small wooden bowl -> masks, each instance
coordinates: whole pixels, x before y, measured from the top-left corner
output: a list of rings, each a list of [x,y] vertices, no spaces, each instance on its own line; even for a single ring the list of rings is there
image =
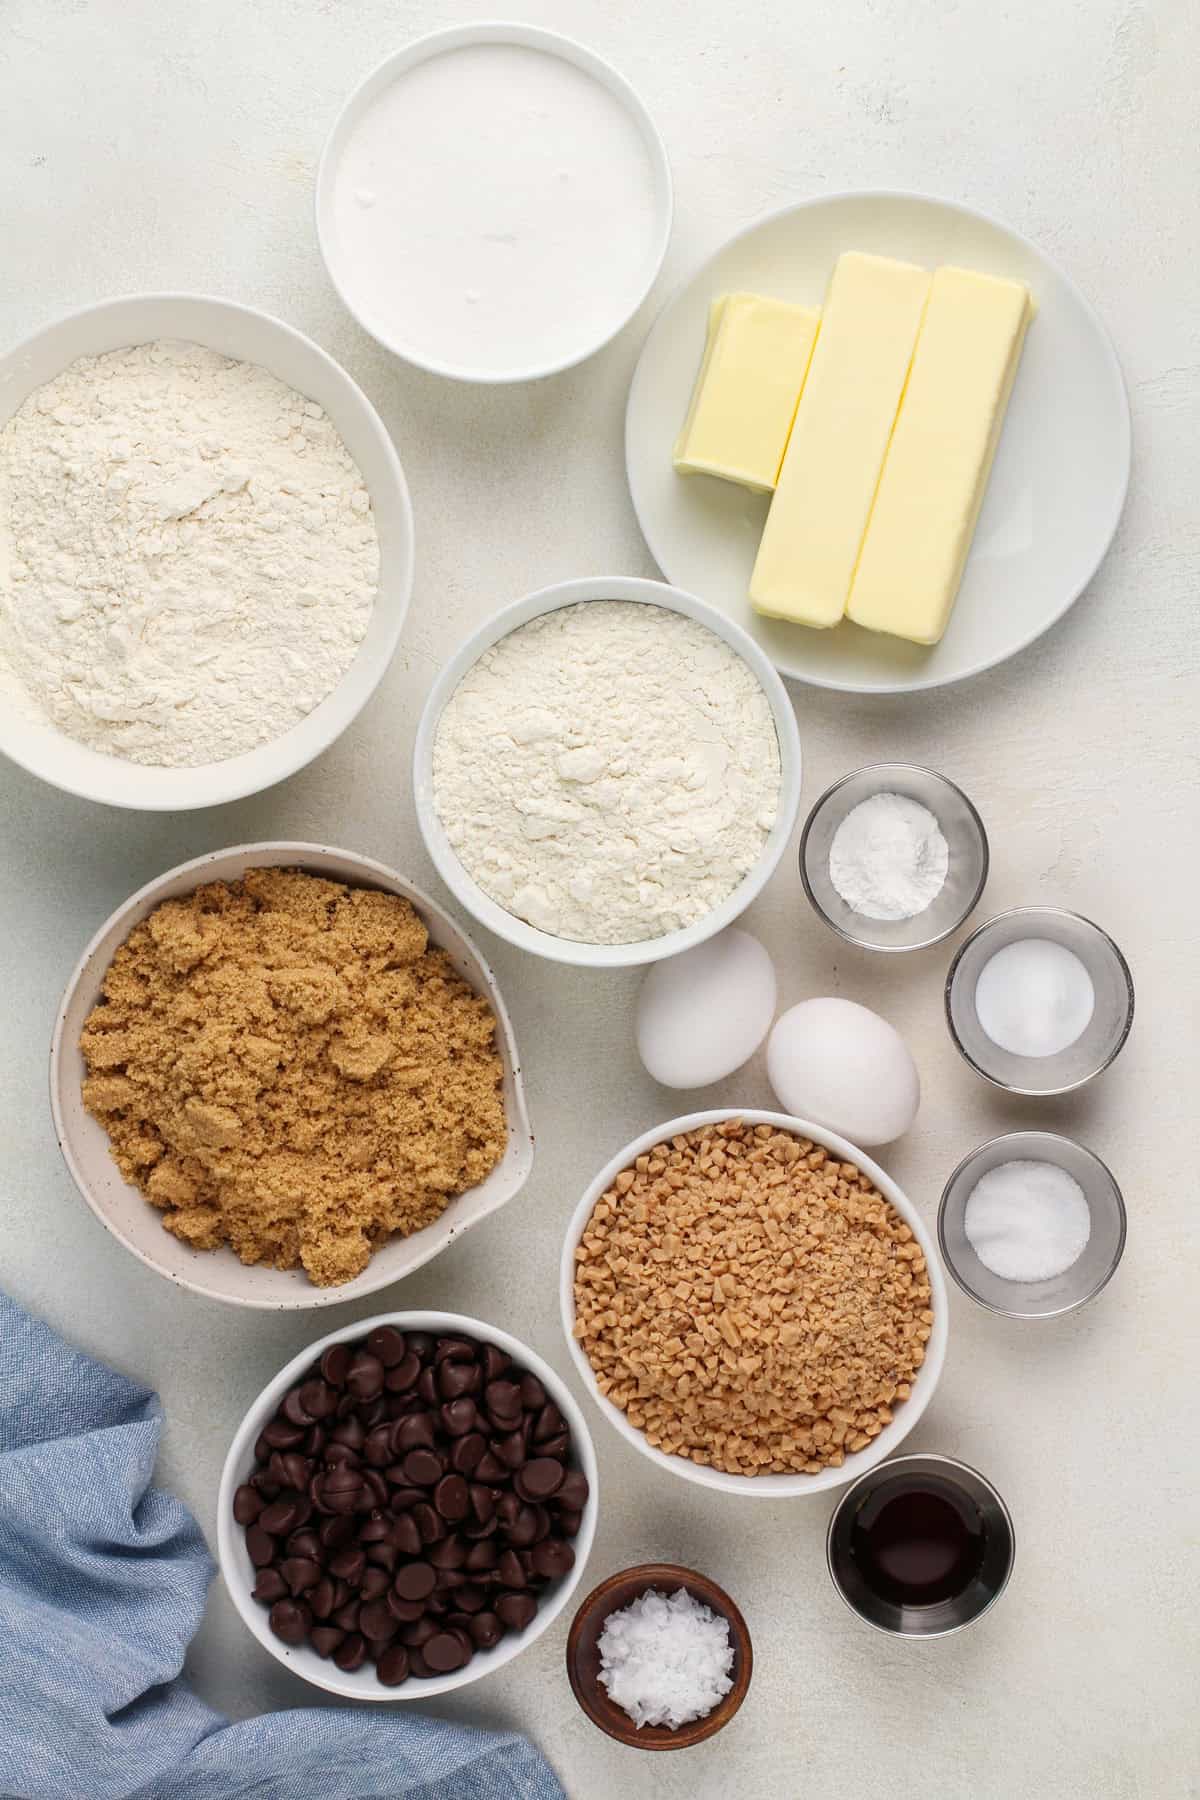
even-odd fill
[[[617,1573],[596,1587],[580,1605],[569,1632],[566,1655],[568,1678],[577,1702],[594,1724],[617,1741],[643,1750],[664,1751],[690,1747],[719,1732],[738,1711],[749,1687],[753,1664],[751,1640],[744,1618],[729,1596],[713,1580],[679,1565],[651,1563]],[[670,1595],[682,1587],[726,1621],[734,1652],[731,1689],[708,1715],[675,1729],[664,1725],[636,1727],[627,1713],[611,1699],[599,1680],[600,1662],[598,1643],[608,1616],[626,1607],[652,1587]]]

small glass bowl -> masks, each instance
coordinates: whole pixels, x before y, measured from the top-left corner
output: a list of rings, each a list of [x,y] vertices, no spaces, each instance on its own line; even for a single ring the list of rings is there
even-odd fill
[[[983,1144],[960,1162],[945,1186],[938,1213],[938,1239],[943,1262],[959,1288],[981,1307],[1012,1318],[1043,1319],[1063,1316],[1087,1304],[1107,1285],[1122,1258],[1126,1237],[1126,1213],[1121,1191],[1108,1168],[1093,1152],[1071,1139],[1050,1132],[1030,1131],[1005,1134]],[[1051,1162],[1071,1175],[1083,1190],[1092,1220],[1089,1240],[1077,1261],[1060,1275],[1035,1283],[1012,1281],[993,1274],[979,1259],[965,1235],[964,1218],[967,1202],[979,1180],[992,1169],[1013,1161]]]
[[[872,950],[894,952],[927,949],[953,934],[971,913],[982,895],[989,869],[989,845],[981,817],[969,799],[952,781],[935,771],[912,764],[876,764],[853,771],[829,787],[812,808],[802,834],[799,856],[801,880],[811,905],[822,921],[847,942]],[[913,918],[892,921],[870,919],[852,909],[833,886],[829,871],[830,847],[840,824],[853,809],[875,794],[900,793],[927,808],[937,819],[949,848],[949,868],[944,886],[929,906]]]
[[[1015,1533],[1010,1512],[997,1490],[978,1471],[955,1459],[935,1453],[915,1453],[888,1460],[868,1471],[844,1492],[829,1522],[826,1547],[828,1571],[840,1596],[858,1617],[879,1631],[910,1638],[944,1637],[978,1621],[993,1606],[1007,1587],[1015,1559]],[[961,1595],[929,1605],[903,1605],[881,1598],[868,1587],[850,1551],[856,1517],[863,1506],[880,1487],[902,1475],[912,1478],[929,1477],[952,1484],[978,1510],[984,1533],[984,1556],[979,1570]]]
[[[976,1072],[1006,1092],[1026,1097],[1060,1096],[1082,1087],[1111,1064],[1124,1045],[1132,1025],[1135,997],[1131,972],[1119,948],[1101,928],[1080,915],[1058,908],[1024,907],[1005,911],[980,925],[960,947],[949,969],[945,989],[945,1010],[950,1035],[961,1055]],[[1077,1040],[1058,1053],[1043,1057],[1022,1057],[999,1047],[984,1031],[975,1008],[976,984],[985,965],[1001,948],[1022,939],[1048,939],[1072,951],[1085,965],[1095,990],[1094,1010],[1088,1026]]]

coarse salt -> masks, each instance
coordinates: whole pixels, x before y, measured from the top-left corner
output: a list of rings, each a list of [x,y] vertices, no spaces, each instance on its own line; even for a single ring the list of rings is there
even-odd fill
[[[674,1729],[708,1715],[732,1687],[731,1672],[734,1655],[727,1622],[682,1587],[669,1597],[653,1588],[607,1618],[598,1643],[601,1661],[599,1680],[639,1729],[645,1725],[665,1725]]]

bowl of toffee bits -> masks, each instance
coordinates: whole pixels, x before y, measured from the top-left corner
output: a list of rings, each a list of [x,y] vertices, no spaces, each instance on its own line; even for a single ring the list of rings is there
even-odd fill
[[[218,1504],[218,1556],[232,1599],[251,1632],[284,1664],[320,1688],[358,1701],[423,1698],[468,1684],[511,1660],[538,1637],[566,1606],[584,1570],[596,1526],[597,1486],[595,1452],[581,1410],[555,1372],[523,1344],[482,1321],[446,1313],[413,1311],[346,1325],[293,1359],[264,1390],[241,1423],[225,1462]]]

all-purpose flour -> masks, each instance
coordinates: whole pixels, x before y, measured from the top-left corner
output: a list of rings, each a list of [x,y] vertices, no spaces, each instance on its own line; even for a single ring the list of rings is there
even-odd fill
[[[470,874],[502,907],[548,933],[580,941],[611,944],[648,940],[698,921],[728,896],[757,862],[776,817],[780,787],[779,746],[769,702],[752,671],[731,647],[699,623],[656,605],[606,600],[563,608],[535,618],[491,647],[466,674],[441,714],[433,752],[434,803],[453,848]]]
[[[323,700],[347,668],[367,628],[377,586],[379,553],[370,500],[357,467],[323,410],[262,369],[188,343],[156,342],[77,361],[28,399],[0,432],[0,706],[14,706],[95,749],[148,765],[200,765],[234,756],[285,732]]]

